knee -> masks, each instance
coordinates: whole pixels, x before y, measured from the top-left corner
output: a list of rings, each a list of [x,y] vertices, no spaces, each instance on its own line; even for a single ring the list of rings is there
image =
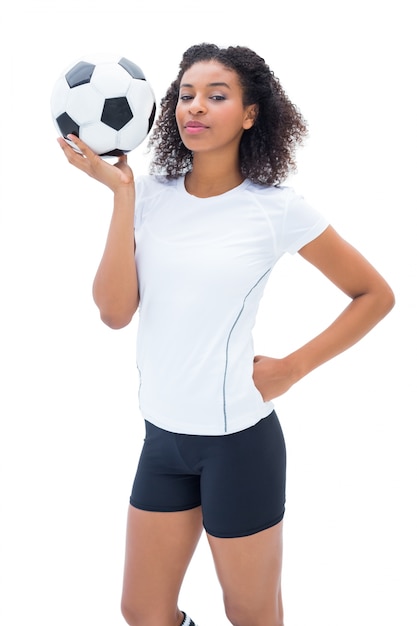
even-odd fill
[[[139,626],[144,623],[141,615],[139,611],[129,603],[122,599],[121,606],[121,612],[124,619],[129,626]]]
[[[126,623],[130,626],[152,626],[152,620],[150,620],[150,616],[143,611],[140,606],[125,599],[122,599],[121,606],[121,612],[124,619]]]
[[[183,615],[178,609],[174,610],[166,610],[163,606],[153,607],[148,603],[144,606],[139,605],[126,599],[122,598],[121,607],[121,612],[124,619],[129,626],[159,626],[162,624],[180,624],[183,618]]]
[[[233,602],[225,600],[225,612],[228,619],[233,626],[246,626],[250,624],[254,625],[253,616],[250,607],[246,606],[241,603]]]
[[[233,626],[262,626],[265,624],[270,624],[276,626],[284,626],[283,614],[279,607],[274,607],[268,610],[265,606],[261,607],[251,606],[241,602],[232,602],[225,600],[225,608],[226,616]]]

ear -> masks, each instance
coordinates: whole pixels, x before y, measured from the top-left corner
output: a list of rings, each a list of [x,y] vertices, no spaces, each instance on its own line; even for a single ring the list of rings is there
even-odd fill
[[[243,124],[243,128],[246,130],[251,129],[254,124],[256,120],[258,113],[258,105],[254,104],[253,105],[249,105],[246,110],[246,112]]]

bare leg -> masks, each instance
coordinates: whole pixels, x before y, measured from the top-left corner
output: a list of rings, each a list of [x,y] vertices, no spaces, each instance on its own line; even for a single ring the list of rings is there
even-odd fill
[[[226,613],[233,626],[283,626],[283,613],[281,593],[282,539],[282,522],[273,527],[250,536],[229,539],[219,538],[207,535],[213,555],[219,580],[223,590]]]
[[[186,511],[166,513],[143,511],[130,506],[128,515],[124,580],[122,600],[122,613],[129,626],[179,626],[183,617],[177,606],[179,592],[186,570],[199,540],[202,530],[202,516],[200,507]]]

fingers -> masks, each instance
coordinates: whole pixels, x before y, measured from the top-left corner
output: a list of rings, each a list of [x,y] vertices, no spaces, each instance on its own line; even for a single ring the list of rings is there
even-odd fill
[[[127,164],[127,155],[120,156],[115,166],[109,163],[104,160],[92,150],[81,140],[77,136],[70,134],[65,138],[59,137],[58,142],[64,153],[69,163],[98,181],[104,184],[114,191],[121,185],[131,184],[133,181],[133,172]]]
[[[94,177],[94,174],[101,160],[99,156],[94,152],[82,141],[75,135],[70,134],[66,138],[60,137],[58,138],[58,142],[64,153],[69,163],[72,165]]]
[[[70,134],[69,136],[68,134],[68,139],[76,146],[79,151],[83,156],[88,158],[97,157],[96,153],[91,150],[87,144],[86,144],[75,135]]]
[[[79,167],[84,157],[81,149],[73,141],[73,146],[69,142],[71,137],[65,138],[59,137],[58,142],[65,155],[70,163]]]
[[[70,134],[63,138],[58,138],[58,142],[65,152],[69,154],[69,148],[82,156],[90,158],[97,155],[81,140],[75,135]]]

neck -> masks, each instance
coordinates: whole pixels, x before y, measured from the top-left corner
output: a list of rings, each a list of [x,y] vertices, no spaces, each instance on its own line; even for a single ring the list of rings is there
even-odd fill
[[[201,158],[202,155],[195,154],[193,161],[193,169],[186,175],[185,186],[189,193],[198,197],[208,197],[222,194],[234,188],[242,183],[244,179],[241,173],[237,162],[232,165],[226,163],[221,159],[213,159]]]

